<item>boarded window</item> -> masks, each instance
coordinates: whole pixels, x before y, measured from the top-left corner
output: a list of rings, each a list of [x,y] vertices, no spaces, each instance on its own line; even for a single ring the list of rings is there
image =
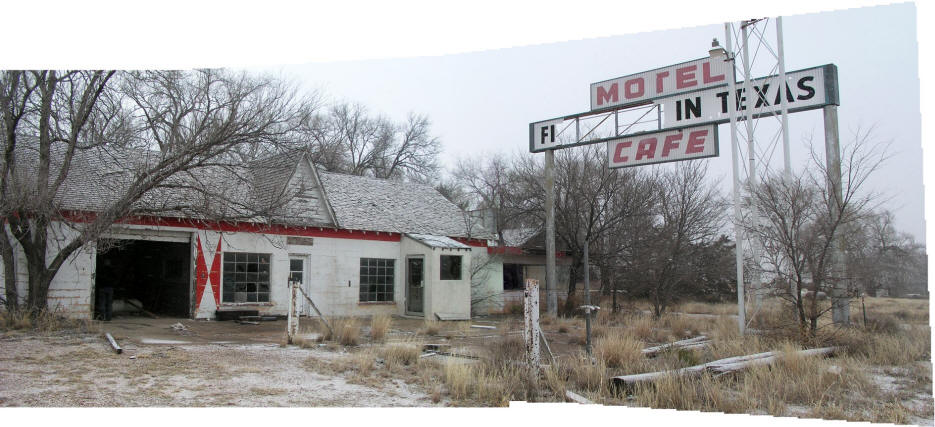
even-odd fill
[[[360,258],[360,302],[390,302],[394,301],[394,273],[395,259]]]
[[[270,301],[270,266],[271,254],[228,252],[224,252],[224,256],[222,288],[222,303],[261,303]]]
[[[442,255],[440,258],[440,280],[461,280],[462,276],[462,256]]]

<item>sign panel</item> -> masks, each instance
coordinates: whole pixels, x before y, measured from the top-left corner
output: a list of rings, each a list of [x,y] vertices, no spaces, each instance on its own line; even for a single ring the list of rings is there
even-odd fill
[[[563,119],[553,119],[540,122],[530,123],[530,152],[544,151],[561,145],[560,143],[559,134],[562,130]]]
[[[607,141],[608,151],[608,167],[613,168],[619,168],[650,164],[713,157],[718,155],[717,132],[717,124],[706,124],[699,126],[677,129],[670,129],[629,135]]]
[[[743,82],[738,82],[735,88],[737,92],[733,102],[729,102],[729,91],[727,87],[715,88],[670,97],[656,101],[663,106],[663,128],[688,126],[701,123],[725,123],[729,121],[728,104],[733,104],[739,118],[752,103],[753,117],[758,117],[781,112],[781,91],[786,96],[788,112],[794,112],[819,108],[831,104],[838,105],[836,65],[830,64],[823,66],[786,73],[786,83],[782,85],[777,75],[752,80],[752,84],[755,95],[749,96],[745,93]]]
[[[647,103],[653,100],[691,91],[726,85],[727,79],[732,77],[730,64],[722,57],[712,58],[708,57],[600,82],[592,83],[590,89],[591,111],[614,107],[619,108]]]

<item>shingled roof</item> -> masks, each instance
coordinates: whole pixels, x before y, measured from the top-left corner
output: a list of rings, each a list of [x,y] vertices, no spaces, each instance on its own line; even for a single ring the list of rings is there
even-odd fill
[[[455,237],[477,237],[486,238],[486,233],[470,233],[463,212],[429,185],[326,172],[319,172],[323,188],[340,227],[348,229],[425,234]]]
[[[469,227],[461,210],[429,185],[387,180],[328,172],[318,172],[301,152],[276,155],[242,165],[204,167],[171,177],[166,188],[158,188],[145,195],[137,205],[143,208],[159,210],[158,215],[197,218],[216,216],[303,226],[326,226],[346,229],[489,239],[488,233],[476,226]],[[161,153],[142,150],[87,150],[78,152],[73,160],[66,180],[55,199],[62,209],[94,212],[105,209],[124,193],[142,166],[158,160]],[[26,143],[16,152],[20,172],[28,174],[38,162],[38,152]],[[268,218],[251,218],[248,213],[260,211],[285,193],[297,195]],[[59,167],[61,152],[53,149],[53,171]],[[211,195],[200,194],[194,187],[210,189]],[[30,182],[27,178],[21,181],[25,186]]]

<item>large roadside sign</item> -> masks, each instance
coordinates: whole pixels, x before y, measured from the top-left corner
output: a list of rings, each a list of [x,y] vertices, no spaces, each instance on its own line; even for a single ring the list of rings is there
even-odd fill
[[[637,133],[613,139],[607,141],[608,163],[609,168],[619,168],[702,158],[718,156],[717,124],[707,124],[702,125],[678,129],[669,129],[652,132]]]
[[[730,64],[721,57],[708,57],[590,84],[591,111],[612,108],[622,108],[644,104],[656,99],[717,86],[725,86],[732,77]]]
[[[779,76],[775,75],[751,80],[754,95],[745,94],[743,82],[738,82],[735,86],[737,94],[731,103],[727,87],[709,89],[687,93],[658,100],[657,103],[662,105],[664,128],[687,126],[702,123],[728,123],[730,114],[729,103],[733,105],[739,119],[746,114],[747,108],[752,108],[752,117],[756,118],[779,113],[781,108],[781,95],[785,95],[789,113],[819,108],[829,105],[838,105],[837,80],[837,70],[834,64],[820,66],[786,73],[786,83],[782,85]]]

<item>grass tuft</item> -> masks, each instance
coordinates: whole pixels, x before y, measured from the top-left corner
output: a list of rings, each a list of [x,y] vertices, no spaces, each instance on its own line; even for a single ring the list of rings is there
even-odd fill
[[[376,315],[371,318],[371,322],[370,335],[372,340],[380,342],[384,340],[392,322],[392,316],[385,314],[379,314],[381,315]]]

